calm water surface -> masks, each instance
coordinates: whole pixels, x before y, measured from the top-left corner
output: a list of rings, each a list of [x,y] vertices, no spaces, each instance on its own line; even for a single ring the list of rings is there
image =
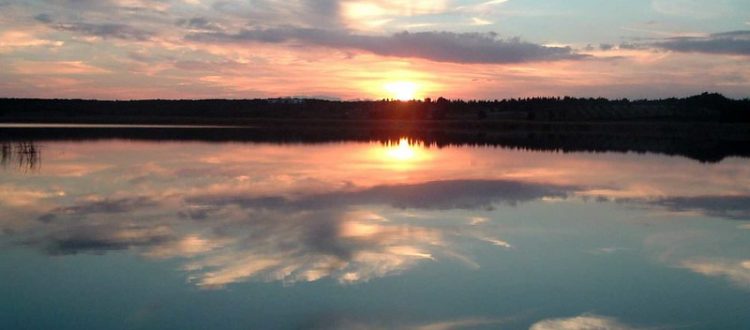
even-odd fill
[[[473,147],[429,147],[404,141],[392,145],[357,143],[298,145],[105,141],[95,142],[45,142],[4,145],[0,191],[0,329],[223,329],[553,329],[568,328],[641,329],[750,329],[750,159],[730,158],[715,164],[703,164],[685,158],[634,154],[562,154]]]

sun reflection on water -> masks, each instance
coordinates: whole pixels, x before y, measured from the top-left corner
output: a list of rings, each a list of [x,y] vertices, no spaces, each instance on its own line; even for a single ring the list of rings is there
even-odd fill
[[[402,161],[406,161],[414,158],[416,153],[415,151],[415,147],[411,146],[407,138],[401,138],[398,144],[394,147],[389,147],[387,152],[390,157],[394,159]]]
[[[410,140],[407,138],[402,138],[396,143],[391,142],[385,144],[377,149],[377,153],[375,157],[378,161],[383,162],[390,168],[397,170],[406,170],[413,169],[431,158],[430,152],[426,145],[422,142]]]

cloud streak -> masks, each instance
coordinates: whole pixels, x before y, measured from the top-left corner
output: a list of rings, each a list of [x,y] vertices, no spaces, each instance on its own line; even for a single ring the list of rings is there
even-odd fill
[[[666,208],[671,211],[679,212],[688,211],[692,211],[699,212],[708,216],[718,217],[727,219],[738,220],[750,220],[750,196],[738,195],[740,196],[703,196],[681,197],[673,197],[663,198],[652,202],[652,204]]]
[[[125,250],[138,247],[144,248],[166,244],[176,239],[168,226],[146,226],[128,225],[122,226],[115,224],[98,224],[84,223],[77,225],[64,227],[58,231],[50,233],[44,236],[27,240],[25,245],[42,247],[46,252],[52,255],[68,255],[82,253],[89,253],[100,254],[108,251]]]
[[[575,53],[571,47],[554,47],[541,45],[524,41],[517,37],[504,39],[495,33],[460,33],[431,31],[433,32],[401,32],[386,36],[356,34],[344,31],[294,27],[277,27],[275,28],[265,28],[245,29],[236,33],[216,32],[193,33],[186,36],[187,40],[198,42],[215,43],[270,43],[274,44],[293,43],[330,48],[358,50],[384,56],[418,58],[439,62],[496,64],[583,59],[586,56]]]
[[[71,206],[58,208],[40,217],[40,220],[47,221],[53,219],[59,215],[65,215],[79,217],[84,217],[95,214],[110,214],[127,213],[146,208],[156,206],[158,203],[152,199],[144,196],[139,197],[85,201]]]
[[[750,56],[750,30],[741,30],[711,34],[705,37],[681,37],[671,38],[654,44],[655,47],[678,52],[736,55]]]
[[[630,330],[635,328],[629,326],[621,323],[615,319],[601,316],[584,314],[576,317],[567,318],[549,319],[543,320],[531,325],[530,330],[568,330],[597,329],[620,330]]]
[[[579,188],[567,186],[548,185],[499,180],[453,180],[451,181],[437,181],[414,184],[377,186],[357,191],[343,191],[309,195],[301,198],[292,199],[281,196],[246,197],[242,195],[218,195],[198,196],[187,198],[188,202],[206,209],[215,209],[220,206],[237,205],[247,208],[272,209],[286,210],[291,209],[316,209],[356,205],[386,205],[402,209],[430,209],[435,210],[492,208],[497,204],[514,205],[518,203],[542,199],[546,197],[555,198],[564,198]]]
[[[54,28],[58,30],[107,39],[109,38],[136,41],[146,41],[150,39],[154,36],[153,32],[145,30],[125,24],[103,23],[99,24],[79,22],[77,23],[64,23],[50,25]]]
[[[746,289],[750,289],[750,260],[731,261],[717,260],[686,260],[681,263],[680,266],[702,275],[713,277],[718,277],[727,279],[736,285]]]

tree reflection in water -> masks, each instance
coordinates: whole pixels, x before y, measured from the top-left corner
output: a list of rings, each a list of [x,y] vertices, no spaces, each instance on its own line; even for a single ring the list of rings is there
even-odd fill
[[[41,166],[41,149],[34,142],[26,141],[21,142],[5,142],[0,145],[1,154],[0,163],[4,169],[14,165],[19,169],[26,172],[39,170]]]

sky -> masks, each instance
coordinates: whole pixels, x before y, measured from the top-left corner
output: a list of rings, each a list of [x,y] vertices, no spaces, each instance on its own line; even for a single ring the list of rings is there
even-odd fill
[[[423,0],[407,1],[385,0],[0,0],[0,97],[128,99],[168,98],[172,99],[223,98],[311,97],[336,99],[437,98],[490,99],[537,96],[573,96],[623,98],[653,98],[691,95],[711,90],[736,98],[750,97],[750,4],[747,0]]]

